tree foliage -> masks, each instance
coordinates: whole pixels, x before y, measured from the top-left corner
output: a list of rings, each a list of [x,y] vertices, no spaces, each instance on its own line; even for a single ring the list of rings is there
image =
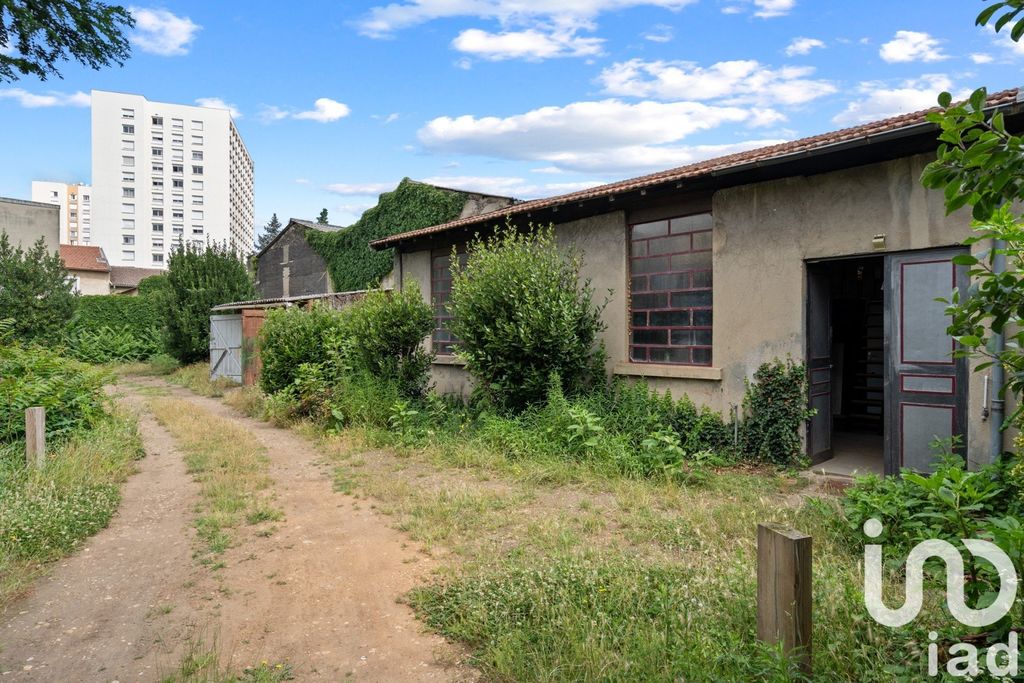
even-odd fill
[[[281,232],[282,226],[275,212],[255,242],[255,248],[257,252],[261,251]]]
[[[57,63],[74,60],[95,70],[113,63],[121,66],[131,53],[129,42],[124,32],[136,24],[130,12],[123,7],[93,0],[0,0],[0,82],[12,82],[25,75],[31,75],[45,81],[49,75],[62,77]]]
[[[328,212],[327,208],[323,208],[319,214],[316,220],[317,224],[325,225],[329,224],[328,216]]]
[[[251,299],[255,296],[254,285],[244,263],[226,245],[208,244],[203,249],[187,244],[171,253],[168,265],[168,293],[163,302],[163,314],[166,322],[168,352],[183,363],[191,363],[207,357],[209,352],[209,320],[212,307],[220,304]]]
[[[1024,147],[1021,136],[1009,130],[1001,112],[986,112],[987,90],[979,87],[966,102],[953,103],[951,93],[944,92],[939,97],[940,111],[929,114],[928,119],[941,127],[937,157],[923,172],[922,183],[928,188],[944,190],[947,214],[966,206],[972,207],[974,235],[963,241],[967,246],[990,240],[993,248],[955,257],[954,262],[970,267],[971,286],[968,292],[955,291],[946,310],[953,318],[948,332],[955,336],[961,346],[956,355],[987,359],[975,368],[982,371],[997,362],[1005,369],[1007,381],[1003,388],[1019,397],[1024,393],[1024,252],[1024,220],[1015,210],[1024,199]],[[1024,9],[1024,0],[1013,0],[989,5],[978,15],[976,24],[986,25],[998,14],[994,28],[999,31],[1015,19]],[[1017,42],[1024,34],[1024,19],[1020,19],[1011,30],[1011,38]],[[995,335],[1007,335],[1003,349],[996,349]],[[1007,419],[1020,419],[1024,405],[1018,401],[1018,409]],[[1005,258],[1005,268],[996,267]]]
[[[49,344],[59,341],[76,308],[77,300],[72,280],[57,253],[49,250],[42,237],[28,250],[12,246],[6,233],[0,232],[0,311],[4,317],[13,319],[13,336],[22,341]]]
[[[560,376],[564,386],[575,392],[583,391],[603,376],[605,353],[597,338],[604,327],[601,317],[603,305],[595,305],[589,281],[581,281],[582,254],[572,249],[563,254],[556,245],[553,226],[541,227],[523,233],[509,225],[487,238],[477,238],[469,244],[464,267],[453,254],[450,332],[460,340],[456,351],[477,383],[477,390],[500,407],[517,410],[544,399],[553,372]]]
[[[334,232],[309,231],[305,234],[310,245],[325,260],[336,291],[348,291],[371,288],[391,271],[394,257],[393,250],[374,251],[368,246],[368,242],[402,232],[447,222],[458,217],[467,197],[462,193],[415,182],[405,177],[393,192],[381,194],[377,205],[365,211],[358,221],[346,229]]]

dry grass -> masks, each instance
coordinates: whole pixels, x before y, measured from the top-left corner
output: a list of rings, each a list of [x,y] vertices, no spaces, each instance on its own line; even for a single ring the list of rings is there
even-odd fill
[[[177,369],[166,377],[168,381],[188,389],[197,394],[208,397],[223,397],[226,391],[240,385],[225,378],[219,378],[211,381],[209,374],[210,370],[209,362],[200,362]]]
[[[196,522],[198,533],[205,545],[204,561],[208,563],[232,544],[231,530],[245,521],[255,524],[279,520],[282,513],[273,507],[272,481],[267,473],[269,462],[259,441],[240,425],[196,409],[189,401],[166,398],[152,398],[148,403],[157,420],[172,433],[184,454],[188,470],[200,484],[201,510]]]

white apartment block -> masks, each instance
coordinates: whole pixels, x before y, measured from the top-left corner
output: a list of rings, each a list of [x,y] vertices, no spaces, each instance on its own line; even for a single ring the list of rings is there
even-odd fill
[[[92,201],[92,186],[79,183],[75,184],[46,181],[33,181],[31,188],[32,201],[57,205],[61,207],[60,216],[59,238],[60,244],[89,245],[91,241]]]
[[[199,247],[209,243],[225,243],[241,255],[252,251],[255,233],[253,163],[227,109],[150,102],[142,96],[92,90],[92,244],[103,248],[111,265],[165,268],[173,246],[189,241]]]

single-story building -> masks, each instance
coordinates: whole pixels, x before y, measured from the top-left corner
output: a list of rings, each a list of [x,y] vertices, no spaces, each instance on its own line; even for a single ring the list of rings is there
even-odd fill
[[[469,377],[452,354],[444,304],[450,291],[449,257],[453,248],[509,219],[516,225],[555,223],[558,240],[574,244],[584,252],[583,274],[600,294],[613,290],[604,315],[609,375],[647,379],[654,388],[685,395],[726,415],[742,403],[747,379],[767,360],[790,357],[808,363],[809,404],[817,410],[806,436],[807,452],[814,462],[847,460],[862,469],[895,472],[900,466],[929,469],[933,437],[963,436],[971,465],[990,461],[1003,447],[989,411],[995,404],[985,375],[971,372],[966,360],[954,360],[943,305],[935,300],[966,284],[966,270],[951,263],[970,231],[968,212],[945,213],[942,193],[925,189],[918,178],[937,147],[937,128],[918,112],[781,144],[726,156],[582,191],[528,202],[373,241],[375,249],[395,248],[396,286],[415,281],[435,311],[433,380],[441,391],[466,393]],[[987,105],[1003,110],[1010,125],[1020,128],[1024,105],[1017,89],[992,94]]]
[[[137,295],[140,282],[148,277],[165,274],[166,270],[129,266],[111,266],[110,281],[111,293],[125,295]]]
[[[59,248],[59,256],[74,282],[75,291],[83,295],[107,295],[111,293],[110,279],[111,267],[102,249],[97,246],[73,245],[61,244]]]

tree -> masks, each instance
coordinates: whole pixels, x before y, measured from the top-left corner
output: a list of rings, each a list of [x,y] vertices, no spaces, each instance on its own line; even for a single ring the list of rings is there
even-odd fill
[[[120,66],[130,55],[130,45],[123,32],[136,24],[130,12],[122,6],[89,0],[0,0],[0,82],[12,82],[25,75],[33,75],[44,81],[50,75],[62,77],[56,62],[74,60],[95,70],[114,63]]]
[[[225,245],[213,244],[200,248],[187,245],[172,252],[168,265],[167,277],[168,281],[163,313],[166,322],[168,352],[183,363],[195,362],[207,357],[209,350],[209,320],[212,307],[220,304],[251,299],[256,295],[253,283],[243,261]]]
[[[323,225],[328,225],[328,212],[327,208],[323,208],[318,216],[316,220],[317,223]]]
[[[264,228],[262,234],[256,239],[255,247],[257,252],[262,251],[281,231],[282,225],[275,212],[270,220]]]
[[[581,281],[582,254],[573,250],[562,253],[555,242],[553,226],[519,232],[510,224],[487,239],[477,238],[469,244],[464,267],[454,254],[451,261],[452,289],[448,310],[453,317],[448,327],[458,341],[456,348],[482,395],[501,408],[519,410],[545,398],[553,372],[558,374],[568,392],[577,393],[586,389],[599,377],[603,378],[605,353],[597,338],[604,326],[601,317],[603,306],[594,305],[589,281]]]
[[[975,368],[982,371],[997,363],[1006,371],[1006,383],[1002,390],[1011,392],[1019,398],[1024,391],[1024,217],[1014,211],[1024,199],[1024,138],[1007,130],[1002,112],[986,114],[987,90],[979,87],[966,102],[953,103],[951,93],[944,92],[939,97],[940,111],[929,114],[928,119],[941,127],[937,157],[922,173],[922,183],[928,188],[944,190],[947,214],[966,206],[972,207],[974,234],[963,242],[970,246],[989,239],[994,247],[976,255],[964,254],[953,259],[956,263],[970,267],[971,286],[968,292],[954,291],[947,312],[953,317],[949,331],[962,346],[957,355],[985,359]],[[989,5],[977,16],[977,25],[987,25],[1000,10],[1007,10],[994,22],[995,31],[1000,31],[1024,10],[1024,0],[1010,0]],[[1024,34],[1024,22],[1018,19],[1011,32],[1011,38],[1017,42]],[[1019,420],[1024,410],[1024,403],[1018,401],[1018,408],[1007,420]],[[1007,335],[1002,349],[995,342],[999,335]]]
[[[50,344],[58,342],[62,337],[65,328],[75,311],[77,300],[72,280],[58,255],[48,250],[42,237],[28,250],[12,246],[6,233],[0,231],[0,317],[12,319],[13,336],[23,341]]]

